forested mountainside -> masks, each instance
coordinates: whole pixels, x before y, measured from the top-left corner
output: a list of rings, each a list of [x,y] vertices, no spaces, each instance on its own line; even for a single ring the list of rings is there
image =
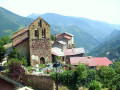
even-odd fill
[[[104,41],[103,39],[108,35],[110,35],[108,34],[114,30],[112,29],[119,28],[119,25],[108,24],[108,23],[92,20],[85,18],[76,17],[66,16],[61,15],[52,13],[40,14],[42,15],[37,14],[36,17],[34,14],[31,19],[30,17],[32,16],[27,16],[30,18],[23,17],[15,14],[10,11],[7,10],[1,7],[0,8],[0,21],[1,19],[0,28],[0,32],[1,30],[0,37],[1,37],[5,35],[10,35],[14,32],[21,29],[21,28],[28,27],[28,26],[33,20],[39,16],[40,16],[44,19],[50,24],[51,28],[51,34],[53,34],[53,35],[57,33],[67,32],[72,34],[74,35],[75,43],[76,47],[84,47],[87,53],[88,52],[92,50],[98,45],[99,45],[100,42]]]
[[[89,53],[88,55],[95,56],[99,56],[99,57],[103,56],[101,57],[105,56],[112,60],[117,59],[120,57],[120,31],[118,30],[114,30],[106,39],[104,42],[105,43],[102,43],[97,47],[90,52]]]
[[[52,24],[50,24],[51,26],[51,34],[61,33],[66,32],[73,34],[75,39],[75,43],[76,47],[84,47],[86,51],[89,51],[97,45],[100,43],[96,40],[96,39],[86,32],[80,28],[76,26],[56,26]],[[29,18],[23,17],[22,17],[11,12],[3,8],[0,8],[0,15],[1,21],[4,23],[0,23],[1,28],[0,29],[1,33],[0,35],[1,37],[5,35],[10,35],[14,32],[21,29],[22,28],[26,27],[34,20]]]
[[[0,30],[1,34],[0,32],[0,38],[5,35],[9,35],[18,30],[24,27],[26,27],[34,20],[29,18],[28,18],[17,15],[13,13],[12,12],[5,9],[1,7],[0,8]]]

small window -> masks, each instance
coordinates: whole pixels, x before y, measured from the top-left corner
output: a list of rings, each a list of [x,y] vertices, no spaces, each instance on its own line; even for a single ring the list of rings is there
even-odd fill
[[[43,27],[42,32],[42,38],[46,37],[45,36],[45,29]]]
[[[41,26],[41,20],[38,21],[38,26],[42,27]]]
[[[35,29],[35,37],[38,37],[38,30]]]

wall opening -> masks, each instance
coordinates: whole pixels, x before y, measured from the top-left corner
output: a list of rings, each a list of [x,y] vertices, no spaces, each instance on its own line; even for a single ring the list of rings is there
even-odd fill
[[[41,20],[38,21],[38,26],[42,27]]]
[[[39,30],[35,29],[35,38],[38,38],[38,31]]]
[[[44,27],[42,30],[42,38],[46,38],[46,31]]]
[[[44,57],[41,57],[40,60],[40,64],[45,64],[45,61]]]

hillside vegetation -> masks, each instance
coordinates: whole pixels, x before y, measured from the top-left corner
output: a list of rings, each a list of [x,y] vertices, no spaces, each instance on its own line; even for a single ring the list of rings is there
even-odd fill
[[[23,17],[22,17],[11,12],[1,7],[0,8],[0,22],[1,20],[0,26],[0,30],[1,34],[0,32],[0,38],[4,35],[9,35],[18,30],[24,27],[27,27],[33,20],[29,18]]]
[[[117,59],[120,57],[120,37],[119,39],[120,35],[120,31],[118,30],[114,30],[106,39],[104,42],[104,43],[101,44],[90,52],[88,55],[97,56],[102,57],[100,56],[104,57],[105,56],[112,60]]]
[[[70,33],[74,35],[75,43],[76,47],[83,47],[86,51],[87,52],[91,51],[94,48],[99,45],[100,42],[103,42],[105,37],[110,34],[113,30],[114,29],[116,29],[120,27],[120,25],[116,25],[110,24],[103,22],[92,20],[85,18],[66,16],[61,15],[52,13],[40,14],[34,14],[27,16],[30,18],[23,17],[15,14],[10,11],[7,10],[1,7],[0,8],[0,21],[1,19],[0,28],[0,38],[5,35],[10,35],[14,32],[28,26],[31,22],[39,16],[40,16],[44,19],[50,24],[51,28],[51,34],[53,35],[57,33],[61,33],[66,32]]]

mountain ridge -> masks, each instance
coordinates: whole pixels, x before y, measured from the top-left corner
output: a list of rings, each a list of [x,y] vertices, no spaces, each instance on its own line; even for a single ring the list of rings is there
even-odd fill
[[[80,17],[67,16],[51,13],[44,13],[46,14],[42,14],[38,15],[38,14],[35,16],[39,16],[46,20],[50,25],[63,26],[77,26],[82,29],[86,32],[90,34],[95,38],[101,42],[104,38],[110,34],[114,29],[119,29],[120,27],[120,25],[106,23],[106,22],[97,21],[86,18]],[[33,19],[34,15],[34,13],[32,17]],[[30,16],[27,17],[31,18]],[[101,36],[102,34],[102,38]]]
[[[120,37],[119,39],[120,34],[120,30],[114,30],[106,39],[106,40],[97,47],[92,50],[92,51],[87,54],[93,56],[98,56],[102,57],[105,56],[109,58],[110,59],[115,60],[113,59],[118,59],[120,55]]]
[[[1,7],[0,8],[0,19],[2,23],[0,23],[0,30],[1,34],[0,32],[0,38],[4,35],[10,35],[11,33],[16,31],[24,27],[27,27],[33,20],[34,19],[24,17],[17,15],[14,13],[8,10]]]

